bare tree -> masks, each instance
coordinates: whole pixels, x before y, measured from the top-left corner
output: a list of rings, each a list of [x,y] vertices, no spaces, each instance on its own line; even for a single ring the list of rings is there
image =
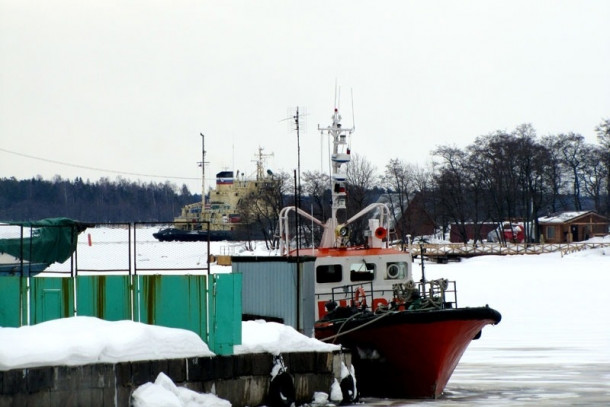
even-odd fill
[[[278,227],[279,213],[285,205],[285,199],[290,187],[290,177],[287,173],[279,172],[269,179],[265,179],[262,186],[240,200],[237,206],[238,213],[240,213],[241,221],[245,226],[241,231],[245,240],[250,241],[258,236],[262,236],[268,249],[275,247],[275,238],[278,233]]]
[[[586,155],[584,138],[582,135],[570,132],[570,133],[558,135],[559,142],[559,146],[562,156],[562,161],[567,173],[571,175],[572,190],[572,194],[575,210],[579,211],[582,210],[581,195],[581,182],[582,170],[585,164],[585,153]]]
[[[583,165],[581,170],[582,184],[584,190],[587,195],[592,198],[595,206],[595,210],[599,213],[604,213],[604,209],[602,206],[602,201],[603,187],[608,175],[608,169],[605,165],[603,158],[604,150],[602,146],[585,145],[583,149]]]
[[[382,184],[386,188],[387,194],[387,198],[397,231],[400,233],[400,240],[404,242],[406,235],[410,233],[407,229],[407,220],[405,215],[410,199],[412,193],[414,189],[413,182],[413,166],[397,158],[391,160],[386,166],[384,174],[382,177]]]
[[[352,154],[350,163],[347,169],[347,185],[349,200],[348,214],[354,214],[362,209],[366,206],[371,203],[371,190],[374,188],[376,179],[376,167],[369,161],[365,157],[358,154]]]
[[[464,243],[468,242],[467,224],[474,223],[476,237],[479,233],[480,225],[477,210],[472,210],[480,205],[482,189],[477,175],[481,173],[479,164],[477,160],[472,159],[472,155],[455,147],[441,146],[434,151],[434,155],[441,159],[435,174],[435,180],[439,205],[442,213],[452,224],[456,225],[459,234]]]
[[[500,224],[505,221],[522,220],[529,226],[535,221],[538,212],[545,202],[545,166],[548,162],[547,151],[544,146],[537,142],[534,128],[529,124],[522,124],[510,133],[499,131],[479,138],[464,151],[449,147],[442,147],[435,150],[435,155],[442,159],[435,173],[439,196],[438,201],[442,203],[446,214],[457,225],[462,237],[466,242],[466,223],[471,223],[475,238],[480,236],[482,222],[492,219]],[[528,236],[533,237],[535,233],[528,229]]]
[[[546,169],[546,165],[549,161],[549,157],[547,149],[537,141],[535,129],[529,124],[524,124],[517,127],[513,133],[512,133],[517,140],[518,152],[520,158],[518,167],[519,177],[519,189],[521,200],[518,215],[523,219],[525,228],[526,236],[531,239],[537,240],[537,234],[538,227],[537,222],[538,214],[545,204],[546,200],[544,196],[545,188],[544,182]],[[536,230],[531,229],[533,223]]]
[[[314,207],[313,210],[315,216],[323,221],[330,215],[330,182],[328,174],[317,171],[305,171],[302,175],[302,189],[305,194],[309,196],[309,200]]]
[[[375,173],[376,169],[374,165],[363,156],[356,154],[352,154],[350,163],[347,168],[346,178],[347,180],[347,213],[349,217],[357,213],[373,201],[372,191],[375,186],[375,182],[377,178]],[[350,231],[353,243],[358,244],[365,243],[363,232],[366,228],[367,219],[361,218],[350,225]]]
[[[477,138],[474,145],[470,147],[471,154],[477,161],[481,170],[485,172],[485,182],[490,200],[490,206],[493,210],[492,218],[498,222],[516,217],[519,200],[519,174],[518,170],[521,160],[519,144],[515,137],[509,133],[501,131],[489,135]]]
[[[545,188],[545,193],[549,207],[548,212],[554,213],[558,211],[560,206],[564,206],[561,200],[561,194],[565,187],[565,181],[562,175],[562,158],[560,146],[560,140],[556,135],[542,136],[541,143],[546,152],[546,157],[544,165],[545,170],[543,175]]]
[[[606,216],[610,216],[610,119],[604,119],[596,128],[597,137],[601,147],[600,155],[601,154],[600,160],[604,163],[605,169],[606,177],[605,184],[605,195],[606,197],[605,210],[600,212]]]
[[[301,208],[307,211],[311,209],[312,215],[324,222],[330,217],[331,211],[330,179],[329,175],[318,171],[305,171],[302,176],[302,190],[308,197],[312,208]],[[304,221],[301,225],[301,235],[305,240],[304,245],[313,245],[320,240],[323,232],[319,227],[314,226]],[[311,236],[312,242],[309,242]]]

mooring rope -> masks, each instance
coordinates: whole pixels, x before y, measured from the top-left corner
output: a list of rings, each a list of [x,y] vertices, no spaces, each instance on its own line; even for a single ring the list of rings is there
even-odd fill
[[[337,334],[331,336],[320,340],[326,342],[332,339],[334,344],[334,340],[339,337],[358,330],[363,328],[371,324],[388,315],[395,313],[396,312],[391,312],[383,313],[383,314],[371,320],[356,327],[351,329],[344,332],[341,332],[346,323],[357,316],[362,314],[362,312],[357,313],[351,316],[342,323],[337,332]]]

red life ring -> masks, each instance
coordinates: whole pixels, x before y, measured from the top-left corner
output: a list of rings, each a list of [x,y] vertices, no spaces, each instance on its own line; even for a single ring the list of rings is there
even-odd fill
[[[366,295],[364,290],[362,287],[358,287],[355,292],[354,305],[357,307],[365,307],[366,305]]]

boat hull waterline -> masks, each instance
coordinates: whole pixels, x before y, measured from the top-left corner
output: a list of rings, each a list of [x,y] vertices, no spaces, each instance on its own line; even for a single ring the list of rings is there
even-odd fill
[[[488,307],[389,312],[385,314],[370,314],[362,318],[355,318],[346,322],[338,320],[320,321],[316,324],[315,334],[318,339],[323,340],[339,333],[334,342],[352,350],[359,390],[361,395],[401,398],[437,398],[442,394],[449,379],[471,341],[479,337],[482,329],[488,324],[497,324],[501,318],[500,312]]]
[[[217,230],[205,231],[196,231],[182,230],[175,228],[166,228],[154,233],[153,232],[153,237],[162,242],[167,241],[169,242],[174,241],[182,241],[186,242],[195,241],[217,241],[232,240],[233,236],[232,231],[221,231]]]

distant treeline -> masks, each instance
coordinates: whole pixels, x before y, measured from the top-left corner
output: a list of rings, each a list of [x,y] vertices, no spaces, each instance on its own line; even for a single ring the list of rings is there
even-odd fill
[[[24,221],[52,217],[67,217],[82,221],[99,223],[114,222],[165,221],[171,220],[180,213],[182,206],[201,200],[201,195],[191,194],[186,186],[178,187],[170,182],[160,183],[148,183],[136,182],[120,179],[113,181],[103,178],[96,182],[84,181],[79,177],[72,181],[56,176],[52,181],[44,180],[40,177],[24,180],[18,180],[14,178],[0,178],[0,221]]]

